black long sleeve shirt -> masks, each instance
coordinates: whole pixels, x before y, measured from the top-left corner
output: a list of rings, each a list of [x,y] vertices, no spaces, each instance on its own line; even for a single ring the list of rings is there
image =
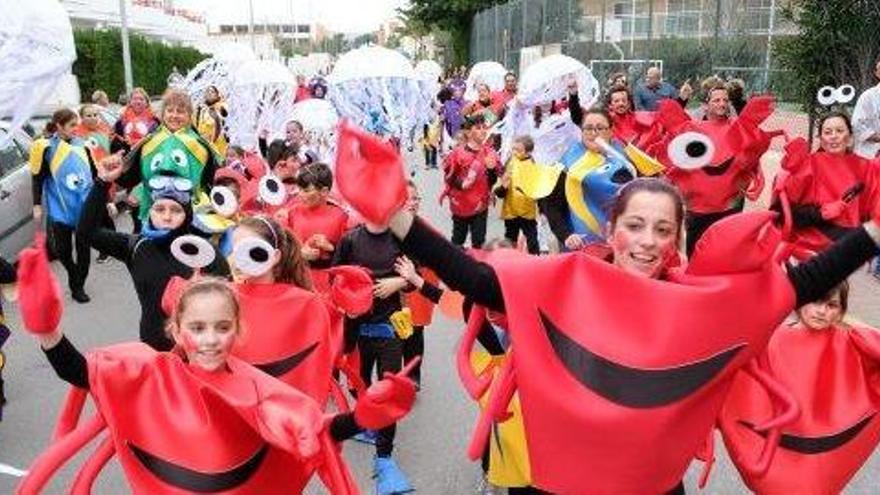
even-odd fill
[[[44,351],[53,369],[61,379],[78,388],[89,390],[89,377],[87,361],[83,354],[64,336],[57,345]],[[337,443],[352,437],[361,431],[354,418],[354,413],[344,413],[335,415],[329,427],[331,436]]]
[[[429,267],[451,288],[457,290],[477,303],[495,311],[504,311],[504,301],[499,280],[492,266],[486,263],[474,260],[457,247],[434,231],[418,218],[401,244],[405,254],[422,264]],[[877,254],[877,245],[864,228],[860,228],[844,236],[826,251],[797,266],[789,267],[787,275],[796,293],[796,307],[818,300]]]

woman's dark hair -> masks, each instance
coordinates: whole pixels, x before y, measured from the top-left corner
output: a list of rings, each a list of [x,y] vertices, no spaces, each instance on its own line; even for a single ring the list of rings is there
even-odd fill
[[[819,119],[817,128],[820,135],[824,125],[826,121],[832,118],[840,118],[844,121],[847,128],[850,134],[852,134],[853,130],[850,116],[844,111],[838,110],[833,110],[823,114]]]
[[[439,90],[436,96],[437,100],[442,104],[452,98],[453,94],[452,89],[447,86],[445,86]]]
[[[273,270],[276,282],[292,284],[307,290],[312,290],[313,286],[306,262],[302,255],[300,242],[286,229],[282,228],[273,218],[263,215],[243,218],[239,224],[252,231],[271,244],[280,252],[280,260]]]
[[[289,145],[282,139],[275,139],[269,145],[267,151],[267,161],[270,167],[274,169],[275,165],[282,160],[297,156],[299,151],[297,145]]]
[[[685,212],[685,205],[683,197],[677,188],[669,182],[665,180],[657,178],[636,178],[623,186],[618,192],[614,200],[608,209],[608,218],[613,230],[618,219],[626,210],[632,197],[641,192],[647,192],[666,195],[672,199],[675,209],[675,218],[677,225],[677,231],[680,236],[683,227]]]
[[[469,130],[476,126],[485,124],[485,116],[481,113],[475,113],[465,118],[462,123],[461,128],[463,130]]]
[[[320,189],[324,188],[329,189],[332,187],[333,179],[332,171],[327,164],[319,162],[314,162],[306,165],[300,168],[296,176],[296,184],[301,189],[306,189],[310,186]]]
[[[70,122],[79,118],[73,110],[66,108],[61,108],[53,113],[51,120],[45,125],[44,134],[51,135],[58,131],[58,129]]]
[[[609,113],[605,108],[598,106],[593,106],[584,113],[584,123],[586,120],[586,116],[593,114],[596,115],[600,115],[605,118],[606,122],[608,123],[609,127],[613,127],[613,122]]]

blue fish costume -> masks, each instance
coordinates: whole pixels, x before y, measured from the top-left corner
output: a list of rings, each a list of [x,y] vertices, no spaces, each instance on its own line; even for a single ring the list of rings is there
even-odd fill
[[[29,161],[31,173],[35,175],[39,174],[42,167],[44,155],[48,161],[50,173],[43,182],[43,195],[48,218],[52,221],[76,228],[84,204],[93,184],[89,158],[85,147],[73,145],[56,136],[47,139],[40,139],[33,143]]]

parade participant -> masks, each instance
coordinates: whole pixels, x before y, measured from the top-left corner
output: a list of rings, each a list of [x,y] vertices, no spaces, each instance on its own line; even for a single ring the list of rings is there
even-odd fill
[[[192,275],[192,269],[176,259],[171,252],[171,245],[174,240],[191,232],[192,210],[191,190],[188,183],[181,183],[175,179],[162,176],[155,177],[153,183],[148,184],[152,203],[140,235],[127,234],[102,228],[100,224],[109,187],[122,173],[122,167],[116,162],[106,162],[98,168],[98,178],[85,203],[77,231],[85,243],[123,262],[129,270],[141,308],[139,331],[140,340],[159,351],[167,351],[173,347],[173,343],[164,333],[165,321],[161,306],[161,298],[170,279],[175,275],[187,278]],[[217,255],[214,262],[205,269],[206,273],[224,276],[229,275],[229,268],[222,256]]]
[[[752,98],[736,119],[729,118],[729,101],[726,88],[719,83],[707,92],[706,120],[694,120],[677,103],[665,101],[659,104],[658,120],[665,130],[665,136],[646,150],[667,166],[666,175],[684,194],[688,209],[686,225],[686,252],[688,256],[692,254],[699,239],[709,226],[725,217],[743,211],[746,198],[756,200],[764,186],[760,158],[769,147],[771,139],[782,131],[767,132],[759,127],[774,112],[774,102],[771,96],[759,96]]]
[[[800,417],[785,428],[780,445],[767,472],[760,475],[750,472],[745,461],[760,456],[762,435],[753,428],[772,415],[773,406],[753,378],[744,374],[739,375],[726,400],[719,423],[727,449],[749,488],[758,493],[791,493],[814,494],[842,493],[849,481],[875,450],[880,439],[880,426],[877,381],[880,358],[880,332],[860,324],[851,325],[845,322],[849,289],[845,281],[817,301],[803,306],[797,311],[797,322],[780,326],[773,334],[762,359],[762,369],[792,393],[800,406]]]
[[[689,79],[678,89],[666,81],[662,79],[662,70],[657,67],[649,67],[646,72],[644,82],[637,86],[635,92],[635,106],[636,110],[654,111],[658,109],[659,102],[664,99],[672,99],[678,102],[682,107],[686,106],[693,92]]]
[[[503,119],[508,104],[516,97],[518,89],[517,85],[518,81],[516,75],[512,72],[507,72],[504,77],[504,89],[491,93],[491,100],[493,104],[493,110],[499,119]]]
[[[323,99],[326,97],[328,87],[326,82],[323,78],[316,76],[310,81],[309,86],[310,93],[312,98]]]
[[[465,103],[463,97],[465,90],[459,87],[451,90],[451,97],[444,102],[441,111],[442,119],[446,133],[450,137],[449,141],[453,141],[458,135],[463,123],[463,112]]]
[[[403,358],[402,341],[391,322],[392,316],[402,310],[401,292],[409,288],[408,283],[394,271],[395,262],[402,254],[399,243],[385,225],[368,222],[351,230],[344,235],[336,247],[333,265],[353,265],[368,269],[374,281],[373,302],[371,311],[356,318],[347,319],[345,323],[345,353],[349,354],[356,348],[360,355],[361,377],[366,384],[372,383],[374,367],[379,377],[388,372],[395,373],[401,369]],[[368,431],[355,439],[368,443],[375,443],[374,475],[376,476],[378,493],[385,495],[411,492],[413,488],[406,476],[392,456],[396,431],[395,424],[376,431]]]
[[[420,143],[423,148],[425,160],[425,166],[426,170],[437,169],[437,160],[441,144],[443,129],[438,115],[435,115],[431,122],[424,124],[423,129],[423,134]]]
[[[127,170],[118,178],[118,185],[130,190],[142,182],[148,184],[153,177],[164,176],[179,178],[188,181],[193,194],[192,200],[197,200],[199,195],[208,192],[213,182],[214,174],[222,159],[208,142],[198,134],[192,125],[193,106],[187,92],[176,89],[168,89],[162,97],[162,123],[157,129],[148,135],[123,158]],[[152,201],[149,189],[145,187],[140,189],[138,200],[141,220],[145,219],[149,213]],[[114,161],[119,162],[118,156],[111,155]]]
[[[294,102],[297,103],[311,98],[311,93],[307,84],[305,76],[301,74],[297,74],[296,77],[297,86],[294,99]]]
[[[219,154],[225,155],[228,144],[228,140],[225,133],[225,120],[228,115],[228,111],[226,103],[223,99],[218,88],[214,85],[210,85],[205,92],[204,102],[198,106],[195,113],[194,124],[199,133],[205,140],[213,145]]]
[[[160,123],[159,119],[154,115],[151,109],[149,96],[143,88],[138,87],[133,89],[127,103],[122,111],[118,120],[114,125],[114,134],[111,149],[112,153],[121,150],[127,153],[133,148],[145,137],[156,129]]]
[[[497,179],[496,169],[499,165],[499,158],[492,148],[486,143],[487,133],[487,124],[481,114],[467,118],[462,126],[465,136],[466,142],[458,146],[444,159],[443,166],[445,189],[441,200],[448,195],[453,224],[452,241],[458,245],[463,245],[470,231],[471,247],[480,248],[485,240],[491,186]]]
[[[112,131],[101,119],[99,107],[93,104],[86,104],[81,106],[80,111],[81,122],[74,130],[73,134],[77,139],[77,143],[87,148],[94,162],[101,162],[110,152],[110,138]],[[102,220],[102,227],[115,231],[115,224],[113,218],[119,214],[114,200],[115,196],[115,188],[111,187],[108,192],[107,203],[107,213]],[[96,260],[99,264],[107,261],[110,257],[106,253],[100,252]]]
[[[42,221],[44,204],[47,218],[47,229],[54,255],[60,260],[68,275],[68,284],[73,299],[79,303],[88,303],[90,299],[84,288],[91,260],[89,245],[83,237],[74,233],[86,198],[92,186],[94,165],[88,152],[84,147],[71,144],[78,121],[76,113],[68,109],[60,109],[54,113],[45,130],[48,138],[37,139],[31,147],[29,160],[32,177],[33,217],[38,226]],[[106,194],[101,203],[103,209],[106,202]],[[76,250],[76,256],[74,261],[74,246]]]
[[[3,312],[2,304],[0,304],[0,420],[2,420],[2,411],[3,407],[7,401],[5,394],[5,389],[2,375],[2,371],[5,366],[6,359],[5,355],[2,351],[3,346],[11,334],[10,330],[6,324],[5,316]],[[17,279],[15,268],[11,264],[0,256],[0,287],[4,288],[16,283]]]
[[[95,90],[91,96],[91,103],[95,104],[105,108],[109,107],[110,103],[109,97],[105,91],[101,90]]]
[[[634,112],[632,94],[626,86],[611,86],[606,97],[605,104],[613,123],[613,137],[623,143],[639,143],[639,138],[644,134],[650,131],[654,120],[654,114],[647,112]],[[576,82],[573,90],[576,90]]]
[[[209,278],[190,283],[182,294],[167,328],[176,345],[172,352],[157,352],[141,344],[122,344],[81,354],[58,328],[61,309],[44,253],[30,248],[21,266],[23,318],[26,327],[36,336],[58,376],[80,390],[73,395],[90,393],[100,416],[70,433],[62,429],[56,443],[36,461],[18,491],[24,495],[39,493],[52,474],[71,453],[57,451],[60,444],[80,448],[105,427],[110,431],[110,455],[117,455],[132,491],[139,493],[200,492],[273,493],[301,492],[316,470],[332,493],[354,494],[358,491],[336,445],[364,427],[378,427],[401,418],[411,409],[415,394],[413,384],[401,376],[390,376],[366,392],[353,413],[341,413],[325,419],[316,401],[233,357],[232,351],[244,333],[239,300],[225,281]],[[75,487],[91,486],[101,467],[90,473],[79,472]]]
[[[785,191],[791,204],[794,218],[794,240],[800,247],[814,251],[826,249],[834,240],[855,229],[870,216],[872,206],[880,195],[880,165],[875,161],[871,161],[852,153],[853,134],[849,118],[844,112],[828,112],[819,121],[819,149],[811,154],[806,140],[796,139],[786,145],[782,165],[783,172],[777,179],[777,190]]]
[[[859,96],[852,114],[852,122],[854,129],[854,152],[863,158],[872,159],[880,156],[880,82],[867,89]],[[880,81],[880,57],[874,64],[874,77]]]
[[[495,107],[495,103],[491,95],[491,91],[488,85],[484,83],[480,83],[476,85],[477,93],[477,99],[467,104],[462,110],[462,116],[466,118],[473,117],[477,115],[481,115],[486,124],[490,126],[496,122],[499,117]]]
[[[534,149],[534,142],[530,136],[518,136],[514,140],[512,155],[505,168],[501,178],[494,190],[496,196],[503,199],[501,214],[505,227],[505,238],[516,245],[521,231],[525,237],[529,254],[540,254],[537,232],[537,220],[538,209],[536,201],[525,194],[522,186],[523,169],[536,166],[531,154]]]

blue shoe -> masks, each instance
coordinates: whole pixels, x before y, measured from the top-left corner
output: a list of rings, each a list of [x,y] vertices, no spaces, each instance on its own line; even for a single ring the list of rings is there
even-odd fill
[[[392,458],[388,457],[376,457],[374,460],[374,473],[377,495],[392,495],[409,493],[415,490],[409,482],[405,475]]]
[[[358,442],[367,444],[372,445],[376,445],[377,437],[378,435],[376,431],[372,430],[365,430],[360,433],[356,434],[352,439]]]

